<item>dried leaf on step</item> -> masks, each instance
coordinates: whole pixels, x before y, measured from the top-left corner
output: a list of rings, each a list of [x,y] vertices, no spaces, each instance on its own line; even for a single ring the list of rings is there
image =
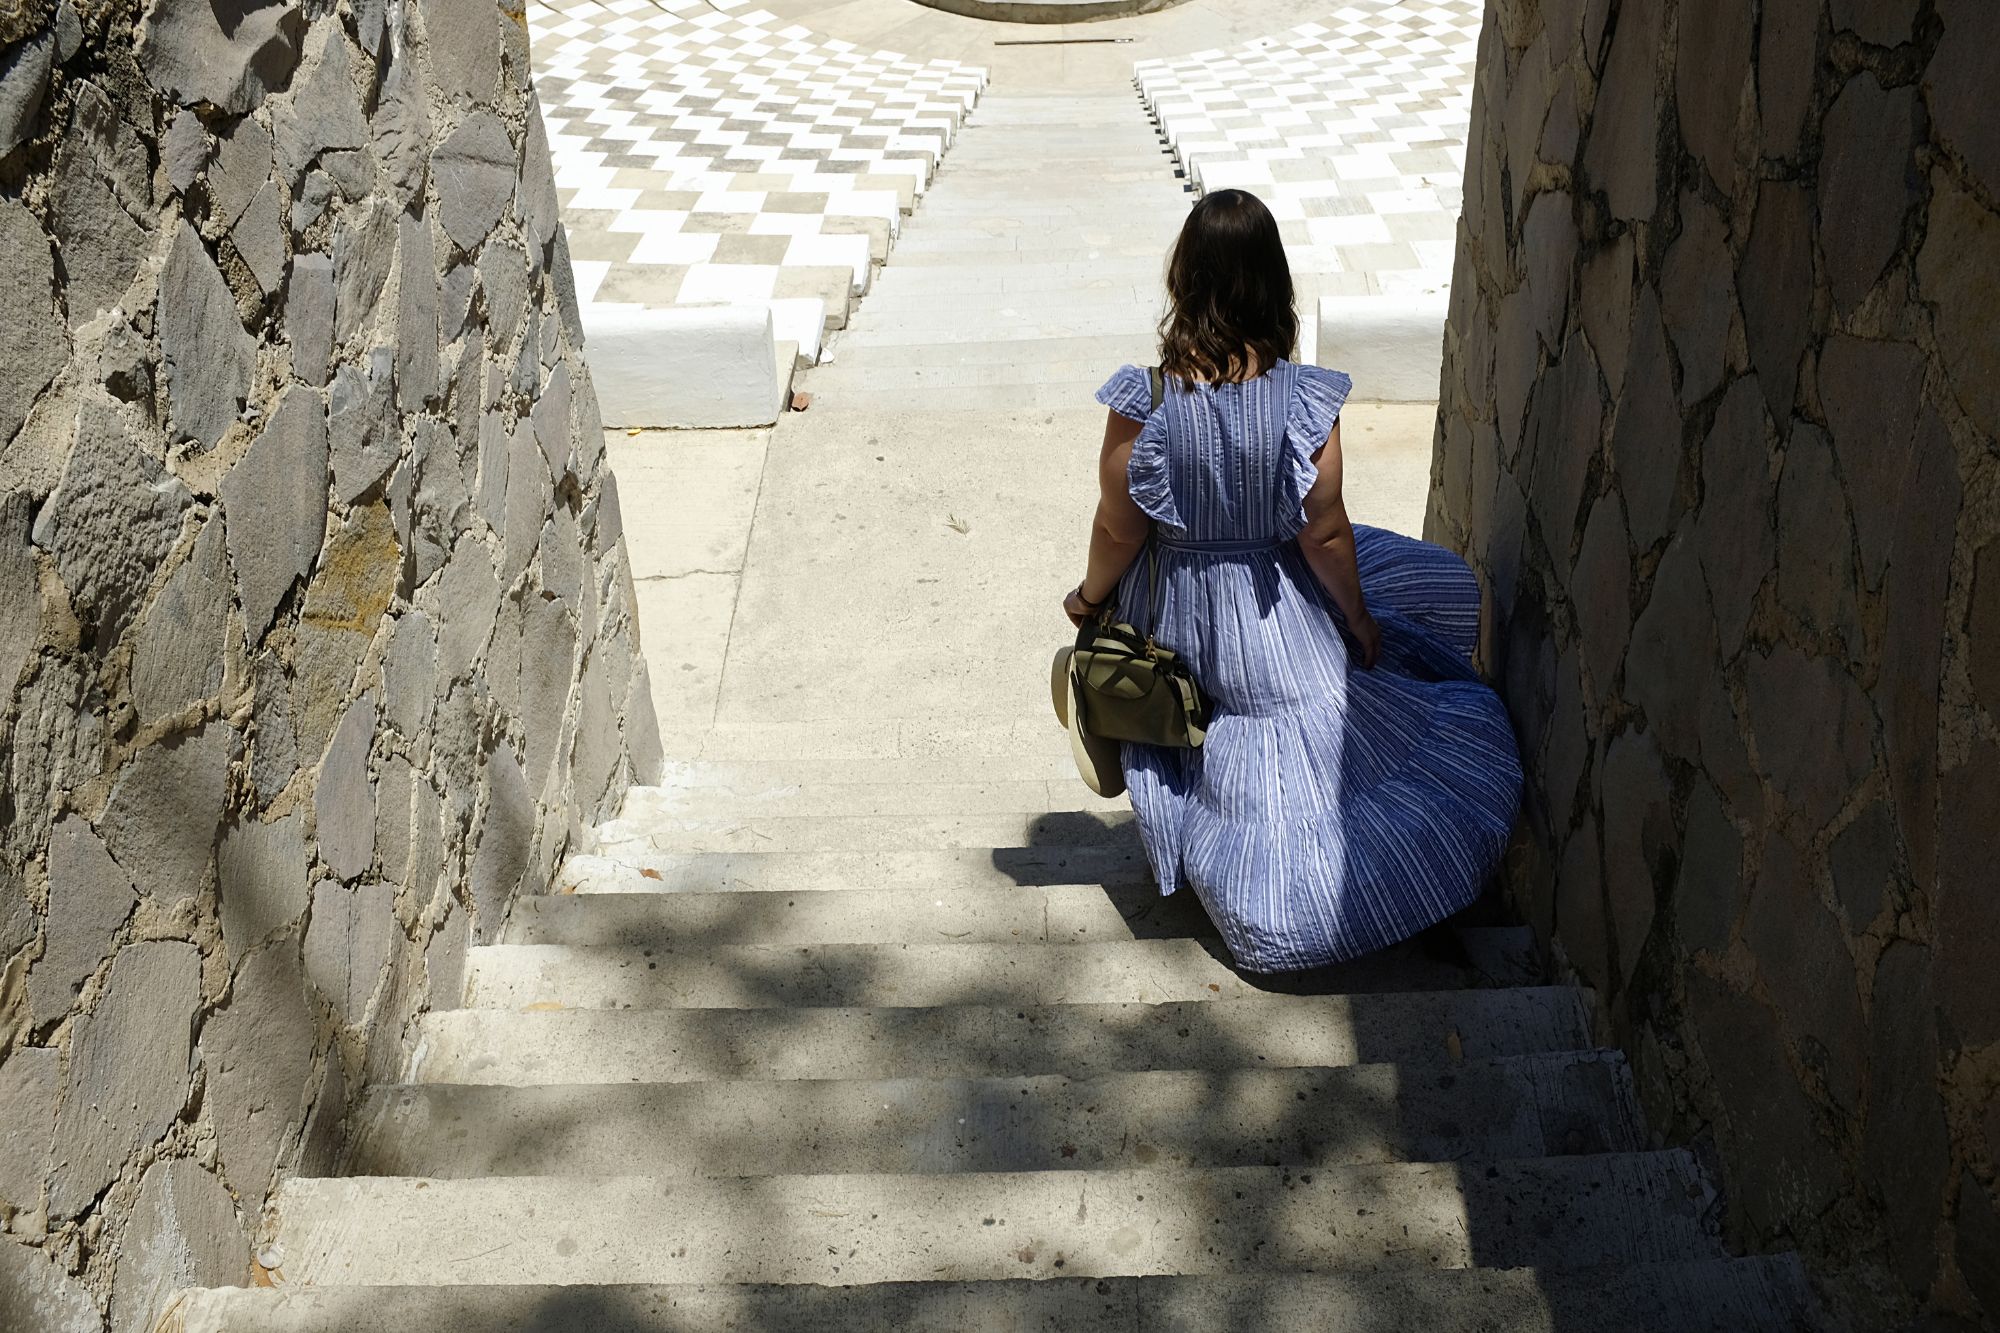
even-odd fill
[[[550,1000],[545,1000],[532,1003],[524,1007],[521,1012],[528,1013],[562,1011],[565,1007],[561,1002]]]
[[[655,880],[663,880],[662,874],[654,868],[648,867],[640,869],[640,874],[644,877]]]
[[[949,527],[962,535],[969,534],[970,526],[968,522],[953,515],[948,515],[946,522]]]
[[[793,391],[790,400],[790,410],[797,412],[805,411],[810,407],[812,400],[812,395],[805,391]]]
[[[1463,1060],[1463,1043],[1459,1033],[1455,1028],[1448,1031],[1446,1038],[1446,1043],[1448,1054],[1453,1062],[1459,1062]]]

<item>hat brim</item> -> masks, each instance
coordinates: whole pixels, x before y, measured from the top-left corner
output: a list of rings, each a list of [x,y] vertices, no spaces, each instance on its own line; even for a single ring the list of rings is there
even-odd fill
[[[1122,767],[1121,742],[1088,734],[1082,726],[1082,709],[1073,672],[1065,672],[1066,708],[1061,709],[1070,738],[1072,753],[1080,775],[1088,787],[1100,797],[1117,797],[1126,791],[1126,783]]]

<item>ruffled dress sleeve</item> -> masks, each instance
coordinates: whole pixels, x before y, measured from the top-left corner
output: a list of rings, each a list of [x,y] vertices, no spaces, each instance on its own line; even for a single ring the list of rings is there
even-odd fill
[[[1158,523],[1178,528],[1185,527],[1171,489],[1171,475],[1167,453],[1167,408],[1163,405],[1159,411],[1151,410],[1150,373],[1144,369],[1129,365],[1121,367],[1096,394],[1097,401],[1130,420],[1143,424],[1133,444],[1127,472],[1128,491],[1139,508]]]
[[[1312,456],[1324,445],[1352,388],[1352,378],[1344,372],[1313,366],[1298,366],[1286,420],[1284,514],[1289,523],[1304,526],[1304,499],[1319,473]]]

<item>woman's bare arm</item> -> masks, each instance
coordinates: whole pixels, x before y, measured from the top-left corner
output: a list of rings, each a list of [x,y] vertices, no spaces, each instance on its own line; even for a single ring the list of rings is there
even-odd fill
[[[1105,602],[1144,545],[1150,531],[1151,521],[1130,496],[1127,474],[1133,444],[1142,425],[1113,411],[1109,412],[1099,460],[1100,495],[1091,532],[1087,568],[1080,590],[1084,599],[1093,604]]]
[[[1372,669],[1379,649],[1380,634],[1366,605],[1359,578],[1353,529],[1342,498],[1342,462],[1339,425],[1337,421],[1323,447],[1313,455],[1319,472],[1304,501],[1306,524],[1297,541],[1315,577],[1340,609],[1361,649],[1361,664]]]

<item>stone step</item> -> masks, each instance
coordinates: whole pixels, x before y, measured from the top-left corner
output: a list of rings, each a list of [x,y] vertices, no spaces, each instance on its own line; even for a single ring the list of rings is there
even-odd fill
[[[864,767],[869,781],[915,786],[997,782],[1079,782],[1073,760],[1066,752],[1039,756],[998,754],[871,759]],[[669,759],[662,782],[694,787],[729,786],[757,787],[787,785],[810,786],[853,781],[857,776],[857,764],[847,758],[807,753],[782,758],[748,759]],[[1052,714],[1046,725],[1054,727]]]
[[[1426,959],[1411,949],[1391,950],[1312,972],[1266,977],[1236,972],[1218,940],[1156,939],[1094,944],[979,943],[915,944],[850,943],[803,946],[587,946],[509,945],[474,947],[468,952],[466,1006],[487,1009],[748,1008],[905,1006],[1203,1001],[1288,991],[1319,993],[1443,989],[1492,984],[1474,969]]]
[[[444,1009],[421,1016],[410,1081],[454,1084],[655,1083],[720,1079],[987,1077],[1081,1071],[1327,1067],[1366,1063],[1443,1067],[1464,1060],[1587,1048],[1591,1043],[1588,993],[1567,986],[1344,995],[1264,995],[1200,1002],[865,1008],[505,1011]]]
[[[1034,942],[1065,943],[1211,935],[1214,931],[1200,903],[1191,892],[1162,897],[1153,886],[1068,885],[946,890],[876,889],[773,893],[605,893],[531,896],[518,900],[501,937],[508,944],[586,946],[625,945],[790,945],[852,943]]]
[[[980,815],[756,815],[697,818],[660,817],[609,821],[594,832],[588,850],[616,859],[646,858],[660,853],[788,851],[910,851],[952,848],[986,848],[1057,843],[1074,847],[1138,848],[1137,828],[1129,809]]]
[[[918,1280],[934,1281],[1529,1266],[1576,1270],[1607,1264],[1721,1258],[1711,1217],[1715,1199],[1690,1154],[1665,1151],[1517,1160],[1346,1166],[1304,1171],[1269,1166],[901,1176],[619,1177],[514,1177],[457,1181],[401,1177],[297,1178],[280,1185],[267,1212],[266,1231],[286,1284],[325,1286],[426,1284],[731,1282],[848,1284]]]
[[[1151,871],[1137,845],[1113,847],[1050,844],[1037,846],[937,849],[893,852],[782,852],[629,854],[614,858],[590,855],[570,855],[558,876],[558,887],[583,892],[628,891],[744,891],[791,892],[912,886],[942,889],[1035,885],[1152,883]]]
[[[1638,1150],[1644,1139],[1624,1060],[1614,1053],[1564,1051],[1409,1070],[1385,1063],[1319,1068],[1148,1071],[1068,1076],[630,1083],[534,1086],[423,1084],[377,1086],[366,1097],[347,1170],[361,1176],[425,1175],[435,1178],[619,1174],[735,1176],[830,1173],[1069,1172],[1161,1165],[1191,1167],[1283,1165],[1306,1169],[1368,1163],[1536,1157]]]
[[[1097,796],[1073,774],[1067,781],[1007,780],[976,782],[901,783],[876,780],[816,783],[693,783],[682,781],[629,789],[619,813],[621,825],[654,818],[677,819],[764,816],[804,817],[1001,815],[1093,810],[1116,812],[1131,809],[1124,797],[1108,799]]]
[[[1523,1268],[1407,1269],[1376,1273],[1090,1279],[1079,1277],[963,1283],[889,1283],[858,1286],[767,1285],[226,1288],[193,1292],[180,1308],[184,1333],[401,1333],[420,1327],[466,1333],[709,1333],[718,1328],[830,1330],[951,1329],[974,1333],[1011,1333],[1030,1328],[1080,1333],[1209,1333],[1229,1329],[1274,1333],[1570,1333],[1611,1329],[1621,1333],[1813,1333],[1827,1328],[1795,1256],[1638,1263],[1596,1273]]]

